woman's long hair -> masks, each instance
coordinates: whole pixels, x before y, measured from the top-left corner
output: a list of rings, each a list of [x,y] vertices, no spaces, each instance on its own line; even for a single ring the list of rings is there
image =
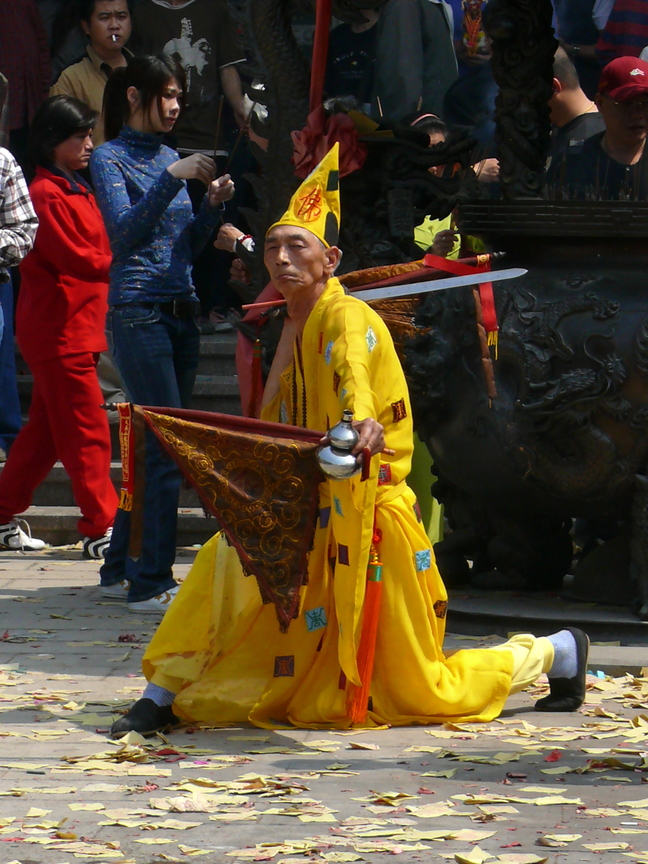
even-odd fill
[[[98,117],[98,113],[76,98],[64,95],[58,95],[49,98],[39,107],[33,119],[29,134],[29,157],[34,166],[47,166],[53,162],[55,148],[76,133],[93,129]]]
[[[185,87],[185,74],[179,62],[164,54],[138,56],[133,58],[127,66],[118,68],[113,71],[106,85],[103,100],[103,115],[106,141],[117,137],[122,126],[127,123],[131,115],[131,107],[127,95],[128,88],[135,87],[139,95],[139,107],[149,119],[155,103],[161,112],[163,92],[171,79],[176,79],[184,93]]]

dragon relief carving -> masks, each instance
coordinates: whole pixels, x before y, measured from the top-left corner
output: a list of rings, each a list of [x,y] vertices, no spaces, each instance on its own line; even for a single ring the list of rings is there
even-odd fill
[[[496,103],[497,144],[503,198],[508,199],[536,197],[541,196],[550,131],[548,102],[552,95],[552,60],[558,43],[553,34],[551,3],[540,0],[490,0],[484,11],[485,29],[492,41],[493,54],[491,65],[494,78],[499,87]]]
[[[648,302],[642,300],[645,267],[618,269],[611,245],[605,253],[583,254],[584,268],[572,259],[562,267],[554,263],[551,240],[520,231],[518,251],[531,241],[546,257],[535,255],[535,274],[498,287],[495,294],[500,329],[498,355],[493,361],[498,398],[488,401],[472,293],[468,288],[426,297],[417,308],[414,334],[402,343],[402,355],[411,391],[415,426],[436,460],[434,494],[444,503],[453,532],[436,547],[441,573],[450,584],[482,574],[483,585],[542,589],[558,587],[571,564],[572,542],[569,532],[572,516],[633,520],[633,562],[644,614],[648,618],[648,495],[641,485],[648,453]],[[365,166],[341,181],[344,271],[419,257],[411,241],[411,228],[426,214],[438,219],[478,190],[459,181],[471,173],[460,170],[449,187],[431,182],[428,167],[451,160],[463,167],[470,164],[471,143],[458,137],[432,150],[414,134],[392,126],[393,141],[369,144]],[[540,198],[550,129],[548,107],[556,42],[551,27],[551,0],[489,0],[485,24],[493,44],[493,71],[500,88],[496,116],[503,199]],[[264,81],[268,119],[255,130],[271,142],[266,153],[255,151],[263,168],[255,182],[260,206],[248,221],[258,237],[286,205],[298,182],[293,173],[291,132],[304,128],[308,111],[308,71],[290,30],[292,0],[230,0],[238,9],[247,33],[254,74]],[[255,275],[246,297],[254,297],[265,282],[260,256],[247,262]],[[382,0],[342,0],[347,18]],[[633,296],[632,309],[624,305],[629,287]]]

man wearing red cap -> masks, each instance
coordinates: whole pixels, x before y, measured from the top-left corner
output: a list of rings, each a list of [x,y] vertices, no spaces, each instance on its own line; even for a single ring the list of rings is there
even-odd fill
[[[648,63],[637,58],[628,56],[615,59],[603,69],[595,101],[605,125],[605,130],[587,139],[578,153],[572,152],[564,160],[552,166],[548,180],[550,186],[560,186],[570,197],[600,200],[648,200],[648,168],[644,154],[648,125]]]

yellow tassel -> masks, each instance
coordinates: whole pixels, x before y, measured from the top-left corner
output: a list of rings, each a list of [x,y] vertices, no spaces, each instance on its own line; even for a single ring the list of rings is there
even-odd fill
[[[122,488],[120,492],[120,496],[119,509],[129,512],[132,511],[132,494],[129,494],[126,490]]]
[[[494,330],[487,333],[487,343],[489,347],[494,347],[494,359],[498,360],[498,330]]]

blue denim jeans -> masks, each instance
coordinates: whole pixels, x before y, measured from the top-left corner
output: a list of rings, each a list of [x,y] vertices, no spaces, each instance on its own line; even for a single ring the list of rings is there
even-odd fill
[[[112,331],[114,359],[123,379],[129,399],[137,404],[171,407],[188,407],[194,384],[199,354],[199,330],[192,318],[176,318],[157,309],[130,304],[110,309],[109,326]],[[118,509],[110,545],[100,572],[102,586],[109,586],[125,579],[130,581],[129,602],[143,601],[158,595],[175,586],[172,571],[175,555],[180,473],[170,458],[165,455],[152,432],[146,430],[146,473],[143,515],[142,555],[136,560],[128,556],[130,529],[130,513]]]
[[[15,350],[13,330],[13,289],[11,281],[2,281],[0,285],[0,447],[8,452],[22,425],[21,414],[16,377]]]

